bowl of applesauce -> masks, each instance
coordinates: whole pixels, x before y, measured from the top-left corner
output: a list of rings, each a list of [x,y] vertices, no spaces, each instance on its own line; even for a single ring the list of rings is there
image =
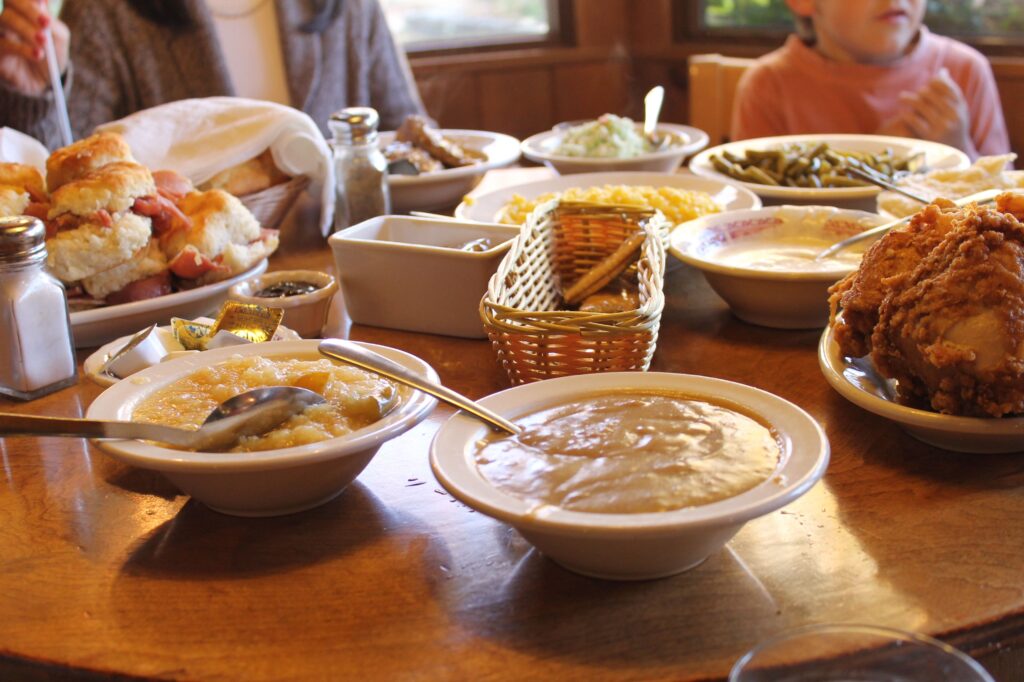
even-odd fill
[[[466,414],[458,413],[441,427],[431,445],[430,462],[437,480],[456,498],[476,510],[509,524],[545,555],[570,570],[593,577],[620,580],[661,578],[691,569],[722,547],[747,521],[779,509],[808,491],[823,475],[829,460],[829,445],[822,427],[798,406],[770,393],[730,381],[684,374],[620,372],[577,375],[522,385],[488,396],[479,402],[521,426],[518,436],[496,433]]]
[[[138,440],[99,440],[95,444],[114,458],[138,468],[160,471],[182,491],[217,511],[238,516],[274,516],[308,509],[333,499],[363,470],[384,442],[405,432],[427,417],[436,405],[435,398],[318,354],[319,340],[294,340],[226,347],[185,356],[150,367],[108,388],[88,407],[87,418],[157,423],[184,428],[196,428],[217,404],[247,390],[264,386],[292,385],[314,390],[326,398],[325,403],[308,408],[265,435],[243,439],[228,452],[196,452],[169,448]],[[438,381],[437,373],[425,361],[399,350],[372,344],[361,344],[391,359],[429,380]]]

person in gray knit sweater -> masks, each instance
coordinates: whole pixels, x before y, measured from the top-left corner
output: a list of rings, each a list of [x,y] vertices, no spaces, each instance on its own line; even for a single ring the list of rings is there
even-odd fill
[[[65,0],[60,22],[49,17],[44,0],[6,0],[0,18],[0,124],[31,134],[52,149],[60,145],[58,123],[43,57],[41,28],[51,24],[64,72],[70,118],[76,138],[88,135],[95,126],[159,104],[184,98],[242,94],[235,83],[242,78],[258,87],[265,70],[269,82],[276,65],[279,100],[303,110],[325,131],[330,114],[344,106],[361,105],[377,108],[383,129],[396,129],[406,115],[424,112],[404,56],[397,50],[377,0],[241,0],[225,3],[221,0]],[[251,66],[224,51],[235,47],[222,45],[224,19],[243,19],[260,11],[272,15],[263,19],[278,30],[279,44],[255,46],[263,63]],[[256,32],[235,29],[234,40],[253,41]]]

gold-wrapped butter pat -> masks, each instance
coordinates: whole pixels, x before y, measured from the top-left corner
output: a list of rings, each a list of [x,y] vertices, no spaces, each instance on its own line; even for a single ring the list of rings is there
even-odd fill
[[[172,318],[171,321],[172,332],[175,338],[182,347],[186,350],[204,350],[207,337],[210,335],[211,326],[199,323],[190,320],[179,318]]]
[[[255,343],[265,342],[272,339],[279,326],[284,314],[284,309],[231,301],[226,301],[222,307],[214,323],[207,334],[211,338],[221,331],[226,331]]]

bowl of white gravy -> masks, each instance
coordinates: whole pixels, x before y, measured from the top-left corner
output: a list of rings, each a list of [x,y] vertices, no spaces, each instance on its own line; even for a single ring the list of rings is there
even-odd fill
[[[820,425],[802,409],[773,394],[741,384],[707,377],[668,373],[619,372],[576,375],[522,385],[486,397],[480,402],[519,425],[523,431],[514,436],[494,432],[477,420],[459,412],[441,427],[431,445],[430,464],[443,487],[466,505],[512,526],[543,554],[571,571],[603,579],[636,580],[665,577],[693,568],[724,545],[747,521],[777,510],[808,491],[822,477],[829,459],[828,441]]]
[[[855,245],[828,258],[816,260],[817,255],[833,244],[884,222],[878,215],[861,211],[821,206],[781,206],[752,210],[745,210],[707,216],[685,223],[671,234],[670,252],[679,259],[701,270],[710,285],[729,305],[734,314],[744,321],[764,326],[795,329],[824,327],[828,319],[828,287],[857,269],[869,241]]]

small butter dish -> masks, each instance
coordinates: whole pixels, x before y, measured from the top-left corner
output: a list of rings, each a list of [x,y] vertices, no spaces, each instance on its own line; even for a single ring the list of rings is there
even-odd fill
[[[331,235],[328,240],[333,252],[346,309],[353,323],[467,338],[485,338],[486,334],[478,311],[489,281],[520,229],[516,226],[468,222],[451,219],[414,218],[402,216],[383,216],[374,218]]]
[[[327,273],[311,270],[287,270],[267,273],[235,285],[230,289],[229,298],[239,302],[284,309],[283,323],[304,338],[318,338],[321,334],[329,313],[331,301],[338,288],[335,278]]]

